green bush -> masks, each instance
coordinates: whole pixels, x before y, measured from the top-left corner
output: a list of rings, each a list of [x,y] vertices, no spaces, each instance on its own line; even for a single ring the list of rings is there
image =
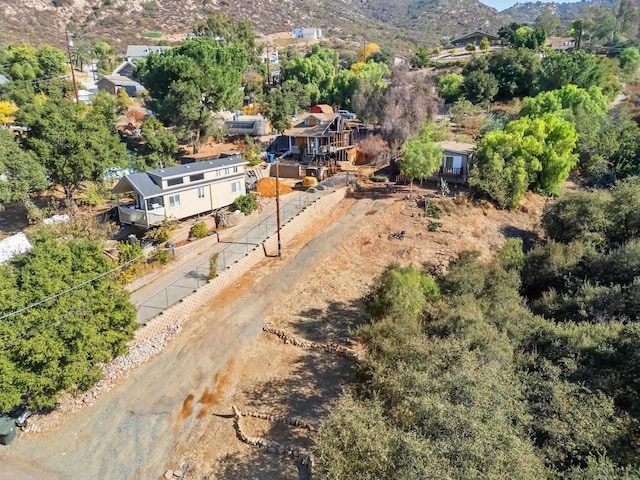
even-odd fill
[[[166,242],[171,239],[173,233],[178,226],[178,222],[175,220],[169,220],[164,222],[159,226],[155,228],[150,230],[146,233],[144,238],[149,241],[156,243],[162,243]]]
[[[384,183],[389,182],[389,178],[387,176],[381,175],[371,175],[369,178],[370,181],[378,183]]]
[[[442,227],[442,223],[440,222],[429,222],[428,227],[428,231],[433,232],[437,232]]]
[[[437,206],[429,203],[426,209],[426,214],[431,217],[435,219],[440,219],[441,215],[441,209]]]
[[[205,238],[208,234],[208,230],[206,224],[202,221],[201,221],[192,226],[190,230],[190,237],[201,238]]]
[[[169,250],[165,249],[157,249],[152,253],[151,258],[154,262],[158,262],[163,265],[165,265],[171,261],[173,257],[172,256]]]
[[[216,253],[210,257],[209,262],[209,270],[208,279],[210,280],[217,277],[218,276],[217,269],[217,263],[219,254],[217,253]]]
[[[250,194],[246,194],[238,197],[234,202],[233,205],[235,209],[240,210],[243,214],[248,215],[257,209],[257,203],[254,196]]]
[[[129,262],[135,259],[139,259],[137,261],[142,261],[143,247],[138,243],[122,242],[118,242],[117,247],[119,254],[119,263],[124,264]]]

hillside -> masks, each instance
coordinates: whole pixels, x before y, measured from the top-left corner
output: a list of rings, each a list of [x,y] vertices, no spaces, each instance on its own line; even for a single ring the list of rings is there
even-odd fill
[[[573,20],[579,17],[583,8],[596,5],[613,8],[616,3],[614,0],[584,0],[584,1],[573,3],[543,3],[539,1],[535,3],[517,3],[511,7],[500,12],[512,17],[514,21],[521,23],[533,23],[538,16],[540,16],[546,7],[550,7],[560,18],[563,25],[567,25]]]
[[[251,21],[257,34],[268,34],[290,30],[295,27],[310,26],[322,28],[325,35],[348,39],[373,41],[392,46],[436,43],[442,38],[460,35],[479,28],[493,32],[510,19],[475,0],[400,0],[396,2],[380,0],[239,0],[232,2],[226,0],[67,0],[0,0],[0,43],[23,41],[35,44],[48,43],[63,46],[65,25],[83,41],[106,40],[121,50],[128,43],[151,43],[160,33],[169,40],[180,40],[187,34],[191,26],[215,12],[222,12]]]

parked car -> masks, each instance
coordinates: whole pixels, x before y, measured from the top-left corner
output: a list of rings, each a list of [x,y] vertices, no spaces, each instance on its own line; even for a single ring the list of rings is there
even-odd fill
[[[357,118],[356,114],[347,110],[338,110],[338,113],[342,118],[347,119],[355,119]]]

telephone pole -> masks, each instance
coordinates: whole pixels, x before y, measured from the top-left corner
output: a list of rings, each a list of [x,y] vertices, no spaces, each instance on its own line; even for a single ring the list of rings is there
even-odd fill
[[[67,46],[67,50],[72,77],[73,84],[76,101],[77,104],[79,104],[79,97],[77,85],[75,75],[71,50],[71,46],[73,46],[73,41],[70,39],[68,30],[65,29],[66,42]]]
[[[279,159],[276,159],[276,209],[277,231],[277,240],[278,252],[277,256],[280,257],[282,256],[282,250],[281,237],[280,226],[281,222],[280,217],[280,208],[279,185]]]

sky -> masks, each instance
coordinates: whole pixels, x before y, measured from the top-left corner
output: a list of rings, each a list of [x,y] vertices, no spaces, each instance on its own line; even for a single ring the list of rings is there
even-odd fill
[[[499,11],[503,10],[510,7],[516,3],[537,3],[538,0],[532,1],[522,0],[516,1],[518,0],[479,0],[483,3],[497,9]],[[562,2],[557,3],[573,3],[581,0],[565,0]],[[548,0],[542,0],[542,3],[552,3]]]

